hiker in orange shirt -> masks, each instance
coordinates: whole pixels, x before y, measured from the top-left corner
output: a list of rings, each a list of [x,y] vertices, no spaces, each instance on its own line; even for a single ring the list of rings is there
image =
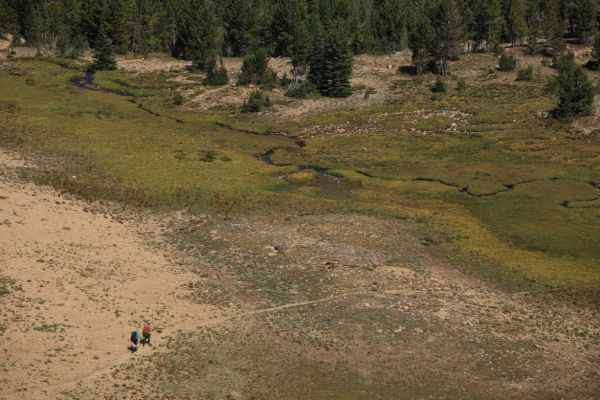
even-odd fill
[[[153,330],[149,323],[145,323],[143,327],[142,333],[143,337],[144,340],[143,340],[142,344],[147,344],[151,346],[150,340],[151,336],[151,334]]]

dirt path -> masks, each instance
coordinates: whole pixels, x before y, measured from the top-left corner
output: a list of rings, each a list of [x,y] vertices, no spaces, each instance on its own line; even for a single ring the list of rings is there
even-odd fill
[[[0,325],[3,332],[0,342],[0,399],[39,398],[51,396],[66,386],[135,357],[161,349],[161,335],[156,335],[156,348],[141,348],[137,356],[127,352],[129,332],[147,319],[162,330],[162,336],[221,314],[215,308],[186,301],[181,286],[194,278],[193,274],[173,265],[159,252],[148,247],[140,235],[140,228],[148,229],[144,222],[138,223],[114,220],[104,215],[87,211],[86,204],[63,196],[51,189],[18,182],[14,174],[15,168],[24,166],[24,162],[7,152],[0,151],[0,280]]]

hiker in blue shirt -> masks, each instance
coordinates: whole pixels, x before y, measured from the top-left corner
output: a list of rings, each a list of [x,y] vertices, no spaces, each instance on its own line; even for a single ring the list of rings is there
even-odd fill
[[[132,351],[132,353],[137,351],[138,347],[138,343],[140,339],[140,335],[139,331],[136,330],[131,332],[130,341],[131,339],[132,345],[130,346],[130,350]]]

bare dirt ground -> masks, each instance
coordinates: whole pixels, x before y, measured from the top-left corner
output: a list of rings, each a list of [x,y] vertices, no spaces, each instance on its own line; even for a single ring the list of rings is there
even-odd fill
[[[53,190],[19,182],[15,177],[15,169],[26,165],[13,155],[2,151],[0,155],[0,278],[7,293],[0,297],[0,325],[3,331],[0,343],[0,399],[18,399],[53,398],[57,393],[93,376],[99,371],[161,349],[161,336],[192,327],[197,323],[217,314],[214,307],[191,303],[180,298],[183,293],[182,284],[189,281],[192,274],[174,265],[161,252],[151,249],[140,235],[140,230],[152,230],[151,220],[142,222],[115,220],[106,215],[91,212],[88,205],[64,196]],[[129,333],[147,320],[152,322],[162,332],[156,335],[155,346],[141,348],[137,355],[127,352]]]

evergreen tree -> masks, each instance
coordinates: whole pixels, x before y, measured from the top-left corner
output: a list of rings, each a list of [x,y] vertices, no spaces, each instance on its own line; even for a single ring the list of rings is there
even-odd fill
[[[568,117],[585,114],[589,114],[593,109],[594,89],[583,68],[575,63],[573,52],[560,57],[557,64],[558,75],[554,84],[559,97],[559,103],[557,108],[553,114],[558,117]]]
[[[527,52],[532,55],[538,53],[539,49],[538,43],[538,39],[542,32],[542,13],[540,5],[538,1],[529,1],[524,4],[526,4],[525,13],[525,17],[526,23],[528,27],[527,40]]]
[[[380,43],[379,50],[385,52],[389,51],[394,52],[402,49],[406,46],[407,36],[406,38],[407,26],[407,13],[408,5],[406,0],[382,0],[377,3],[378,6],[373,13],[375,31]]]
[[[320,92],[325,90],[324,84],[325,68],[325,40],[322,27],[317,24],[313,28],[314,31],[312,41],[312,45],[310,54],[308,79],[316,88]]]
[[[548,0],[546,4],[545,13],[545,26],[547,42],[552,51],[553,55],[559,55],[565,48],[563,37],[564,31],[564,23],[560,13],[559,2],[558,0]]]
[[[292,72],[294,76],[303,75],[307,67],[310,55],[311,41],[307,21],[303,21],[295,30],[291,45],[289,49],[292,63]]]
[[[242,65],[239,77],[238,78],[238,85],[247,85],[253,83],[263,85],[272,85],[276,79],[276,74],[268,67],[269,59],[266,49],[262,48],[245,56]]]
[[[290,49],[294,42],[295,37],[297,39],[297,32],[300,28],[307,17],[307,6],[304,0],[289,1],[283,0],[277,0],[273,6],[273,15],[271,29],[274,47],[273,56],[290,56]]]
[[[461,50],[463,29],[461,19],[456,4],[454,0],[441,0],[435,11],[434,18],[435,33],[433,39],[431,52],[436,58],[439,64],[440,73],[445,76],[448,72],[448,61],[455,58],[460,54]]]
[[[18,19],[16,11],[8,0],[0,0],[0,34],[9,33],[16,34],[18,30]]]
[[[320,37],[316,38],[311,56],[309,80],[317,89],[322,94],[329,97],[349,97],[352,93],[352,89],[350,83],[350,79],[352,71],[352,55],[346,34],[338,23],[327,32],[324,40]]]
[[[21,33],[22,37],[24,37],[30,45],[34,45],[39,46],[42,41],[43,26],[44,22],[41,12],[41,8],[36,5],[34,0],[23,0],[18,10],[19,14]]]
[[[595,35],[594,40],[592,51],[592,59],[598,63],[600,66],[600,32]]]
[[[431,51],[435,33],[428,14],[428,10],[422,6],[412,8],[409,18],[409,41],[408,45],[412,52],[412,61],[415,66],[417,75],[423,72],[434,58]]]
[[[576,0],[572,16],[573,33],[579,38],[582,43],[588,42],[595,32],[596,16],[596,7],[595,0]]]
[[[184,19],[183,28],[183,34],[186,53],[193,61],[193,68],[202,71],[206,71],[208,62],[211,57],[215,57],[219,46],[218,27],[216,17],[213,9],[205,0],[195,3],[194,7],[190,9],[187,15]]]
[[[325,58],[325,69],[323,78],[325,85],[324,95],[331,97],[349,97],[352,93],[352,89],[350,83],[350,79],[352,71],[352,54],[345,33],[340,29],[333,28],[326,41],[324,54]]]
[[[114,51],[112,41],[106,33],[104,26],[105,25],[101,25],[98,32],[98,36],[96,40],[96,46],[94,50],[94,61],[92,68],[96,70],[112,70],[116,69],[116,63]]]
[[[500,5],[498,0],[474,0],[472,5],[474,15],[473,38],[475,42],[474,50],[481,49],[483,44],[489,49],[495,47],[498,41],[501,28],[502,21]]]
[[[505,12],[506,32],[508,38],[513,45],[517,44],[527,33],[527,27],[525,21],[525,14],[523,0],[506,0]]]
[[[99,32],[104,16],[105,10],[106,10],[102,1],[82,1],[81,6],[79,22],[79,30],[86,38],[88,44],[92,47],[96,47],[96,41],[99,36]],[[106,24],[105,27],[105,34],[107,34],[106,30]]]
[[[223,26],[224,31],[223,52],[225,54],[238,57],[244,55],[249,48],[252,41],[252,32],[256,30],[256,23],[260,18],[261,7],[259,7],[259,0],[222,0],[217,3]]]
[[[203,80],[203,84],[209,86],[221,86],[226,85],[229,81],[228,74],[223,62],[223,58],[220,58],[219,66],[217,68],[216,57],[212,56],[209,60],[207,64],[207,77]]]
[[[126,53],[131,48],[131,25],[132,17],[131,15],[132,5],[130,0],[107,0],[107,7],[110,11],[110,28],[107,33],[113,42],[114,49],[117,53],[122,54]],[[108,16],[109,12],[107,11],[102,19],[105,21],[109,18]]]

